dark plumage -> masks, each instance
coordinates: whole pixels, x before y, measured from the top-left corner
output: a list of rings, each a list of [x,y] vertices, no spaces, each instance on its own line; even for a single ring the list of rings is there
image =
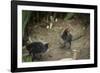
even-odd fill
[[[37,54],[46,52],[48,48],[48,43],[46,44],[44,44],[40,42],[34,42],[32,43],[27,46],[26,47],[29,52],[30,55],[32,55],[32,61],[37,58],[36,57],[35,55]]]
[[[69,47],[70,50],[71,46],[72,36],[70,32],[69,33],[68,29],[65,29],[62,35],[61,36],[62,40],[63,38],[64,44],[64,48],[66,44],[67,44],[71,45]]]

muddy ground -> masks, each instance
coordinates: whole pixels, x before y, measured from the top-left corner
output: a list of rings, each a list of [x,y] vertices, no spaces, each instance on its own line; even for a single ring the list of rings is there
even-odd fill
[[[47,29],[46,27],[41,27],[40,25],[44,24],[42,22],[37,24],[40,24],[33,27],[33,31],[31,35],[30,36],[33,42],[37,41],[44,42],[48,42],[49,44],[49,51],[46,52],[42,54],[41,58],[40,56],[40,61],[51,61],[65,59],[70,58],[74,59],[72,58],[77,59],[89,59],[90,57],[90,26],[86,27],[82,25],[82,20],[78,19],[67,20],[65,21],[61,19],[57,20],[59,21],[53,23],[53,25],[51,29]],[[73,36],[73,40],[74,39],[80,36],[81,36],[81,37],[77,39],[72,41],[71,49],[66,49],[66,47],[62,48],[63,44],[63,40],[61,39],[61,35],[64,29],[68,27],[69,29],[70,27],[70,31]],[[27,53],[28,55],[28,51],[25,49],[23,49],[23,54],[22,52],[23,58],[23,62],[31,61],[31,56],[26,56],[25,54]],[[77,56],[76,54],[76,58],[74,57],[75,51],[73,55],[73,50],[76,50]]]

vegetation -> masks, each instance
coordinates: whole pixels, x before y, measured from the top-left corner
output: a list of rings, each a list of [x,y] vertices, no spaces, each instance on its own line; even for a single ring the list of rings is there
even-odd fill
[[[81,33],[85,34],[85,35],[83,39],[82,37],[82,39],[77,41],[76,39],[75,42],[76,40],[75,46],[72,45],[72,47],[80,47],[83,49],[84,46],[85,48],[89,48],[89,30],[83,30],[83,28],[85,29],[89,29],[90,23],[90,14],[84,13],[79,13],[63,12],[54,12],[38,11],[31,11],[23,10],[22,13],[22,27],[23,39],[23,43],[24,45],[28,45],[30,42],[27,43],[27,41],[30,41],[29,37],[31,36],[33,40],[32,39],[33,43],[35,38],[36,39],[39,37],[40,40],[41,38],[46,40],[47,41],[54,46],[52,47],[53,46],[49,46],[53,49],[52,52],[55,52],[55,55],[56,53],[59,49],[59,47],[58,46],[62,44],[59,44],[60,35],[62,32],[68,25],[72,27],[68,27],[70,28],[73,27],[71,31],[72,35],[74,35],[74,37],[78,37],[76,36],[80,37]],[[23,56],[23,62],[31,62],[32,59],[31,56],[27,55],[29,56]],[[87,46],[85,47],[84,44],[87,43],[88,43],[88,47]],[[45,35],[46,34],[48,33],[49,36]],[[61,51],[63,50],[60,50],[60,53],[62,53]],[[88,51],[87,55],[89,53],[89,49]],[[87,58],[88,56],[86,55],[85,57]],[[83,53],[82,56],[84,56]],[[58,56],[54,57],[56,58]],[[81,46],[80,44],[81,41]],[[84,33],[88,33],[86,34]],[[50,33],[51,35],[49,35]],[[26,50],[25,48],[24,50]],[[86,49],[85,51],[87,51]],[[64,50],[63,52],[65,52]],[[69,56],[68,54],[67,56]],[[72,31],[73,30],[75,31]]]

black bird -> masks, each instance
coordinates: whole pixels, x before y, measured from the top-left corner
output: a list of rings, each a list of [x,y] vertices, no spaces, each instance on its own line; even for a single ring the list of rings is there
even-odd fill
[[[32,57],[32,61],[35,61],[33,60],[37,59],[36,54],[43,53],[47,51],[48,49],[48,43],[44,44],[40,42],[34,42],[32,43],[27,46],[26,47],[29,52],[29,53]]]
[[[69,28],[66,28],[61,36],[61,38],[62,38],[64,42],[64,46],[63,47],[67,46],[65,45],[68,44],[69,44],[69,50],[71,47],[72,35],[68,29]]]

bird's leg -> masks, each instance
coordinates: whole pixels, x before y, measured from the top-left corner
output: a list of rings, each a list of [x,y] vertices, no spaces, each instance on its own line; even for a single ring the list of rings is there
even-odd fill
[[[34,61],[36,59],[35,54],[32,54],[32,61]]]
[[[71,49],[71,42],[69,42],[69,49]]]

